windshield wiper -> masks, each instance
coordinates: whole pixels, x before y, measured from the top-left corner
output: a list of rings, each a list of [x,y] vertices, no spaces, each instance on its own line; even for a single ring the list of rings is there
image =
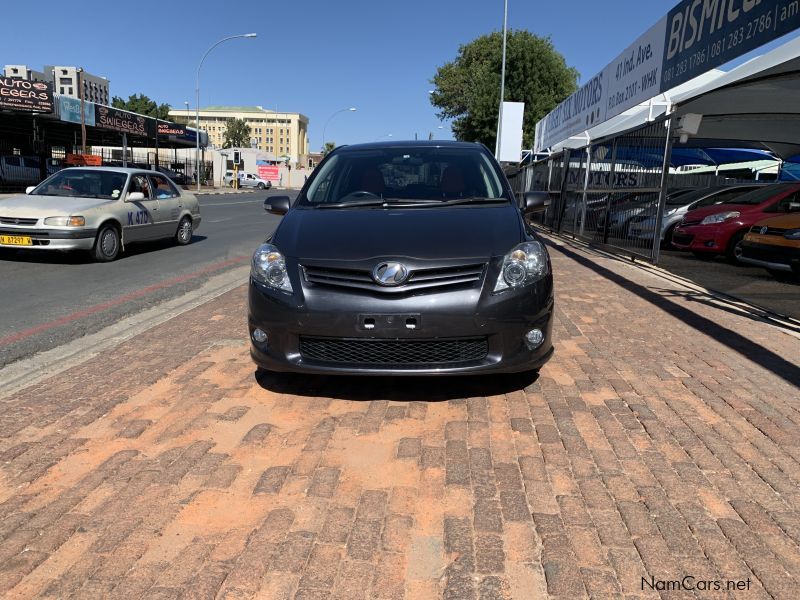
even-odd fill
[[[465,204],[486,204],[484,203],[495,204],[499,203],[508,204],[509,200],[506,198],[468,197],[442,201],[440,205],[449,206]]]
[[[359,207],[369,207],[378,206],[386,208],[393,207],[407,207],[432,204],[442,204],[437,201],[422,201],[381,198],[373,198],[346,202],[330,203],[322,203],[315,205],[315,208],[324,208],[329,209]]]

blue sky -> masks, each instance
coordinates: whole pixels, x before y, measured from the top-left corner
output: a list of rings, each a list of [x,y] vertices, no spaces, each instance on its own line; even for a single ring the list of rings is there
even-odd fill
[[[433,132],[436,138],[451,138],[448,124],[440,122],[428,100],[429,81],[439,66],[455,57],[459,46],[481,35],[502,28],[503,0],[404,0],[400,2],[350,0],[290,2],[197,0],[182,2],[140,0],[135,3],[83,0],[79,3],[48,0],[39,3],[11,2],[3,4],[4,23],[30,24],[32,30],[0,37],[1,64],[26,64],[38,70],[45,64],[77,65],[111,80],[111,94],[125,97],[136,92],[183,109],[186,100],[194,107],[195,73],[200,58],[209,46],[224,36],[256,31],[259,38],[229,41],[212,51],[201,70],[201,104],[255,105],[303,113],[310,118],[309,138],[313,149],[321,147],[323,125],[336,110],[354,105],[358,110],[337,115],[327,126],[326,138],[339,144],[386,139],[409,139]],[[573,0],[567,1],[509,0],[509,27],[551,36],[556,47],[586,80],[591,77],[676,4],[678,0]]]

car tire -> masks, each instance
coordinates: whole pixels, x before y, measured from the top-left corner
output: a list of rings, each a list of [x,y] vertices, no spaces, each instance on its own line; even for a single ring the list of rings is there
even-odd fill
[[[257,188],[261,190],[267,189],[264,183],[258,183]]]
[[[733,235],[727,246],[725,256],[729,263],[736,264],[741,264],[738,258],[742,252],[741,247],[746,231],[741,231]]]
[[[673,249],[672,240],[672,236],[674,231],[677,224],[669,227],[666,231],[663,239],[661,243],[661,248],[665,250]]]
[[[176,245],[183,246],[187,245],[191,242],[193,234],[193,226],[192,219],[188,217],[184,217],[180,221],[177,228],[174,239]]]
[[[119,230],[113,225],[108,224],[101,227],[98,232],[92,252],[93,259],[98,262],[109,262],[113,261],[118,257],[120,250],[120,237]]]

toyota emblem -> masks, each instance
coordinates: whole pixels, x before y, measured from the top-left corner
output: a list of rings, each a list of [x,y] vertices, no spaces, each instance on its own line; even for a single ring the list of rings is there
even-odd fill
[[[769,228],[766,226],[762,226],[760,230],[760,234],[763,235],[767,234]]]
[[[373,270],[372,275],[374,280],[380,285],[389,287],[400,285],[406,281],[409,275],[407,267],[401,263],[395,262],[384,262],[377,265]]]

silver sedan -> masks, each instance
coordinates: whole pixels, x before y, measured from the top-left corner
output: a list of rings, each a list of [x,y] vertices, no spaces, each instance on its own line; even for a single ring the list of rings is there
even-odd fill
[[[80,167],[61,170],[35,187],[28,188],[26,194],[0,200],[0,247],[35,250],[82,250],[91,252],[96,261],[113,261],[127,244],[171,237],[179,245],[189,244],[201,220],[198,200],[195,196],[179,189],[163,174],[149,170],[109,167]]]

